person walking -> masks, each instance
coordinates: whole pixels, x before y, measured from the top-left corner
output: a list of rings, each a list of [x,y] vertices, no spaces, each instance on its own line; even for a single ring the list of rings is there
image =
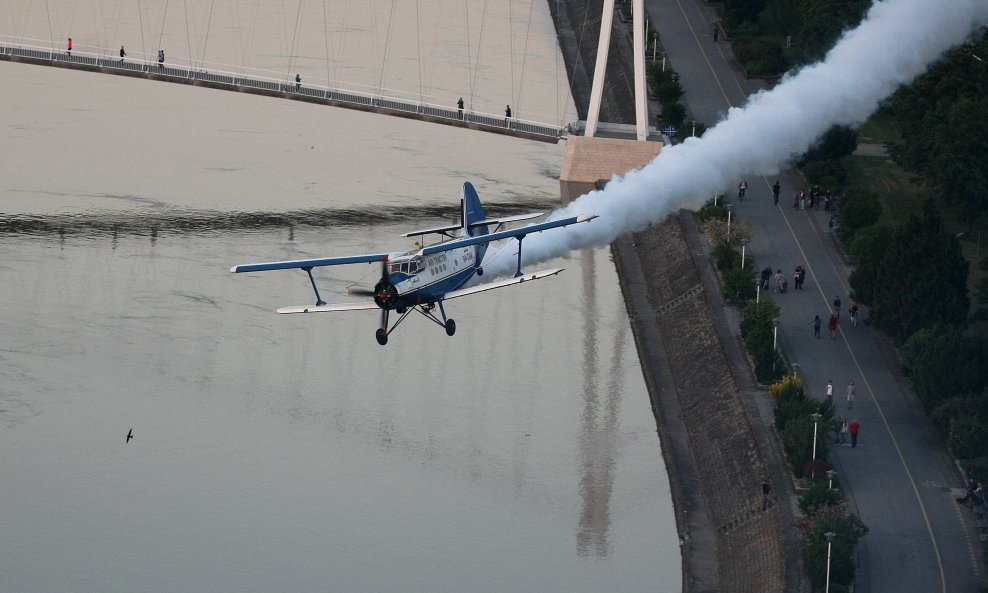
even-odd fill
[[[847,408],[852,410],[856,392],[855,384],[853,380],[848,383],[846,390]]]
[[[835,297],[832,304],[833,304],[834,313],[838,320],[840,315],[841,307],[841,301],[838,295],[835,295]]]
[[[159,68],[163,68],[164,67],[165,55],[163,49],[159,49],[158,54],[158,64]]]
[[[841,425],[839,441],[839,446],[846,446],[848,440],[849,428],[848,423],[846,419],[841,419]]]
[[[825,389],[826,399],[831,405],[833,402],[833,381],[828,379]]]
[[[748,187],[748,182],[745,180],[740,180],[738,187],[738,195],[739,201],[743,201],[746,191]]]
[[[510,105],[506,105],[505,114],[505,125],[508,125],[510,120],[512,116],[512,111],[510,107]]]
[[[851,321],[852,326],[857,326],[858,322],[859,307],[855,301],[849,309],[849,313]]]
[[[797,265],[794,270],[794,290],[801,290],[802,274],[802,265]]]
[[[68,37],[67,42],[67,55],[70,57],[73,49],[73,41],[71,37]]]
[[[772,275],[772,270],[771,266],[767,266],[761,273],[761,286],[763,291],[768,291],[770,287],[770,282]]]
[[[123,62],[127,54],[126,53],[123,45],[122,45],[119,52],[120,58],[120,62]]]
[[[814,337],[818,339],[820,338],[820,330],[822,322],[819,315],[815,315],[814,319],[809,323],[813,324],[814,333]]]
[[[295,79],[295,88],[297,93],[300,89],[301,81],[300,75],[301,74],[297,73]]]
[[[779,183],[777,180],[772,187],[773,198],[774,200],[774,205],[778,205],[781,188]]]
[[[783,276],[781,270],[782,269],[778,269],[775,275],[775,284],[776,282],[775,291],[781,294],[782,290]]]
[[[715,23],[712,30],[713,36],[713,40],[715,43],[718,42],[719,37],[721,32],[721,28],[719,23]]]
[[[855,419],[853,419],[849,426],[849,430],[851,442],[851,447],[856,448],[858,438],[859,434],[860,426],[859,422]]]
[[[457,102],[458,111],[459,115],[459,119],[462,120],[463,118],[464,101],[462,97],[461,96]]]
[[[836,316],[832,314],[828,322],[828,328],[829,336],[832,340],[836,338],[837,330],[838,325]]]

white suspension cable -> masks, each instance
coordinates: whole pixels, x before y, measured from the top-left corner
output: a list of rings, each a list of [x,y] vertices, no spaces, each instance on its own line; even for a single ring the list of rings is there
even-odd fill
[[[392,0],[389,17],[385,43],[382,59],[378,89],[378,92],[381,93],[383,89],[383,83],[385,75],[387,58],[389,50],[390,42],[395,12],[396,0]]]

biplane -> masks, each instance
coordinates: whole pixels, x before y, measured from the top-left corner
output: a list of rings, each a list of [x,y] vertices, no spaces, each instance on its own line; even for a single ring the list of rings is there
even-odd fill
[[[505,229],[506,224],[540,217],[543,212],[488,219],[473,184],[465,182],[462,187],[460,220],[457,224],[408,232],[403,237],[438,235],[441,241],[428,246],[416,244],[416,249],[405,252],[390,252],[338,257],[234,265],[230,272],[239,273],[292,269],[305,270],[315,295],[315,305],[279,308],[276,312],[284,314],[347,311],[381,309],[381,321],[375,335],[379,344],[386,345],[390,335],[412,311],[416,311],[445,329],[447,335],[453,336],[456,330],[455,320],[447,317],[444,306],[446,300],[553,276],[561,272],[562,268],[549,269],[531,273],[522,273],[522,241],[528,234],[591,221],[597,215],[583,215],[533,224],[513,229]],[[328,305],[320,296],[312,270],[319,267],[376,262],[381,264],[381,277],[372,289],[351,288],[347,293],[364,300]],[[490,242],[515,238],[518,246],[516,271],[514,277],[466,286],[471,279],[484,274],[482,264]],[[398,319],[389,324],[391,311],[398,315]]]

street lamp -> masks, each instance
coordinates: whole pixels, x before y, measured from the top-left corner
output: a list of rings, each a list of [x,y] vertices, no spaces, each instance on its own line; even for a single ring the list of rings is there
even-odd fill
[[[826,574],[825,589],[825,593],[829,593],[830,563],[831,565],[831,547],[833,539],[836,537],[836,533],[832,532],[827,532],[823,535],[826,537],[828,543],[827,550],[827,565]]]
[[[776,317],[773,321],[774,326],[773,331],[773,351],[777,351],[777,343],[778,327],[779,321]]]
[[[799,363],[795,362],[791,363],[794,378],[798,378],[798,373]]]
[[[815,466],[816,452],[817,442],[818,422],[822,416],[818,413],[813,413],[810,415],[814,422],[813,441],[812,455],[811,464],[811,478],[815,478]]]
[[[831,469],[832,470],[827,470],[826,474],[829,480],[828,486],[828,490],[833,490],[832,485],[833,479],[837,476],[837,472]]]
[[[694,120],[691,121],[692,127],[692,136],[695,137],[696,135],[695,130],[696,132],[696,123],[698,123]]]
[[[727,207],[728,212],[727,223],[727,244],[730,245],[730,238],[731,224],[733,208],[734,208],[733,204],[728,204]]]

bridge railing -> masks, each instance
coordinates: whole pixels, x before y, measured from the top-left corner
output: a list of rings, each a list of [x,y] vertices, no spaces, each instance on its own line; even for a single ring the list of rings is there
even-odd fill
[[[53,48],[51,41],[0,35],[0,54],[45,62],[60,62],[109,70],[125,70],[184,80],[199,80],[216,85],[300,95],[333,102],[371,107],[440,119],[463,121],[479,127],[517,132],[550,138],[558,138],[567,134],[572,126],[515,118],[475,109],[460,109],[389,89],[372,89],[363,86],[324,81],[295,83],[293,76],[261,69],[243,68],[203,61],[186,60],[187,65],[173,62],[167,57],[160,63],[158,56],[136,52],[121,59],[117,50],[76,44],[70,54],[66,48]]]

